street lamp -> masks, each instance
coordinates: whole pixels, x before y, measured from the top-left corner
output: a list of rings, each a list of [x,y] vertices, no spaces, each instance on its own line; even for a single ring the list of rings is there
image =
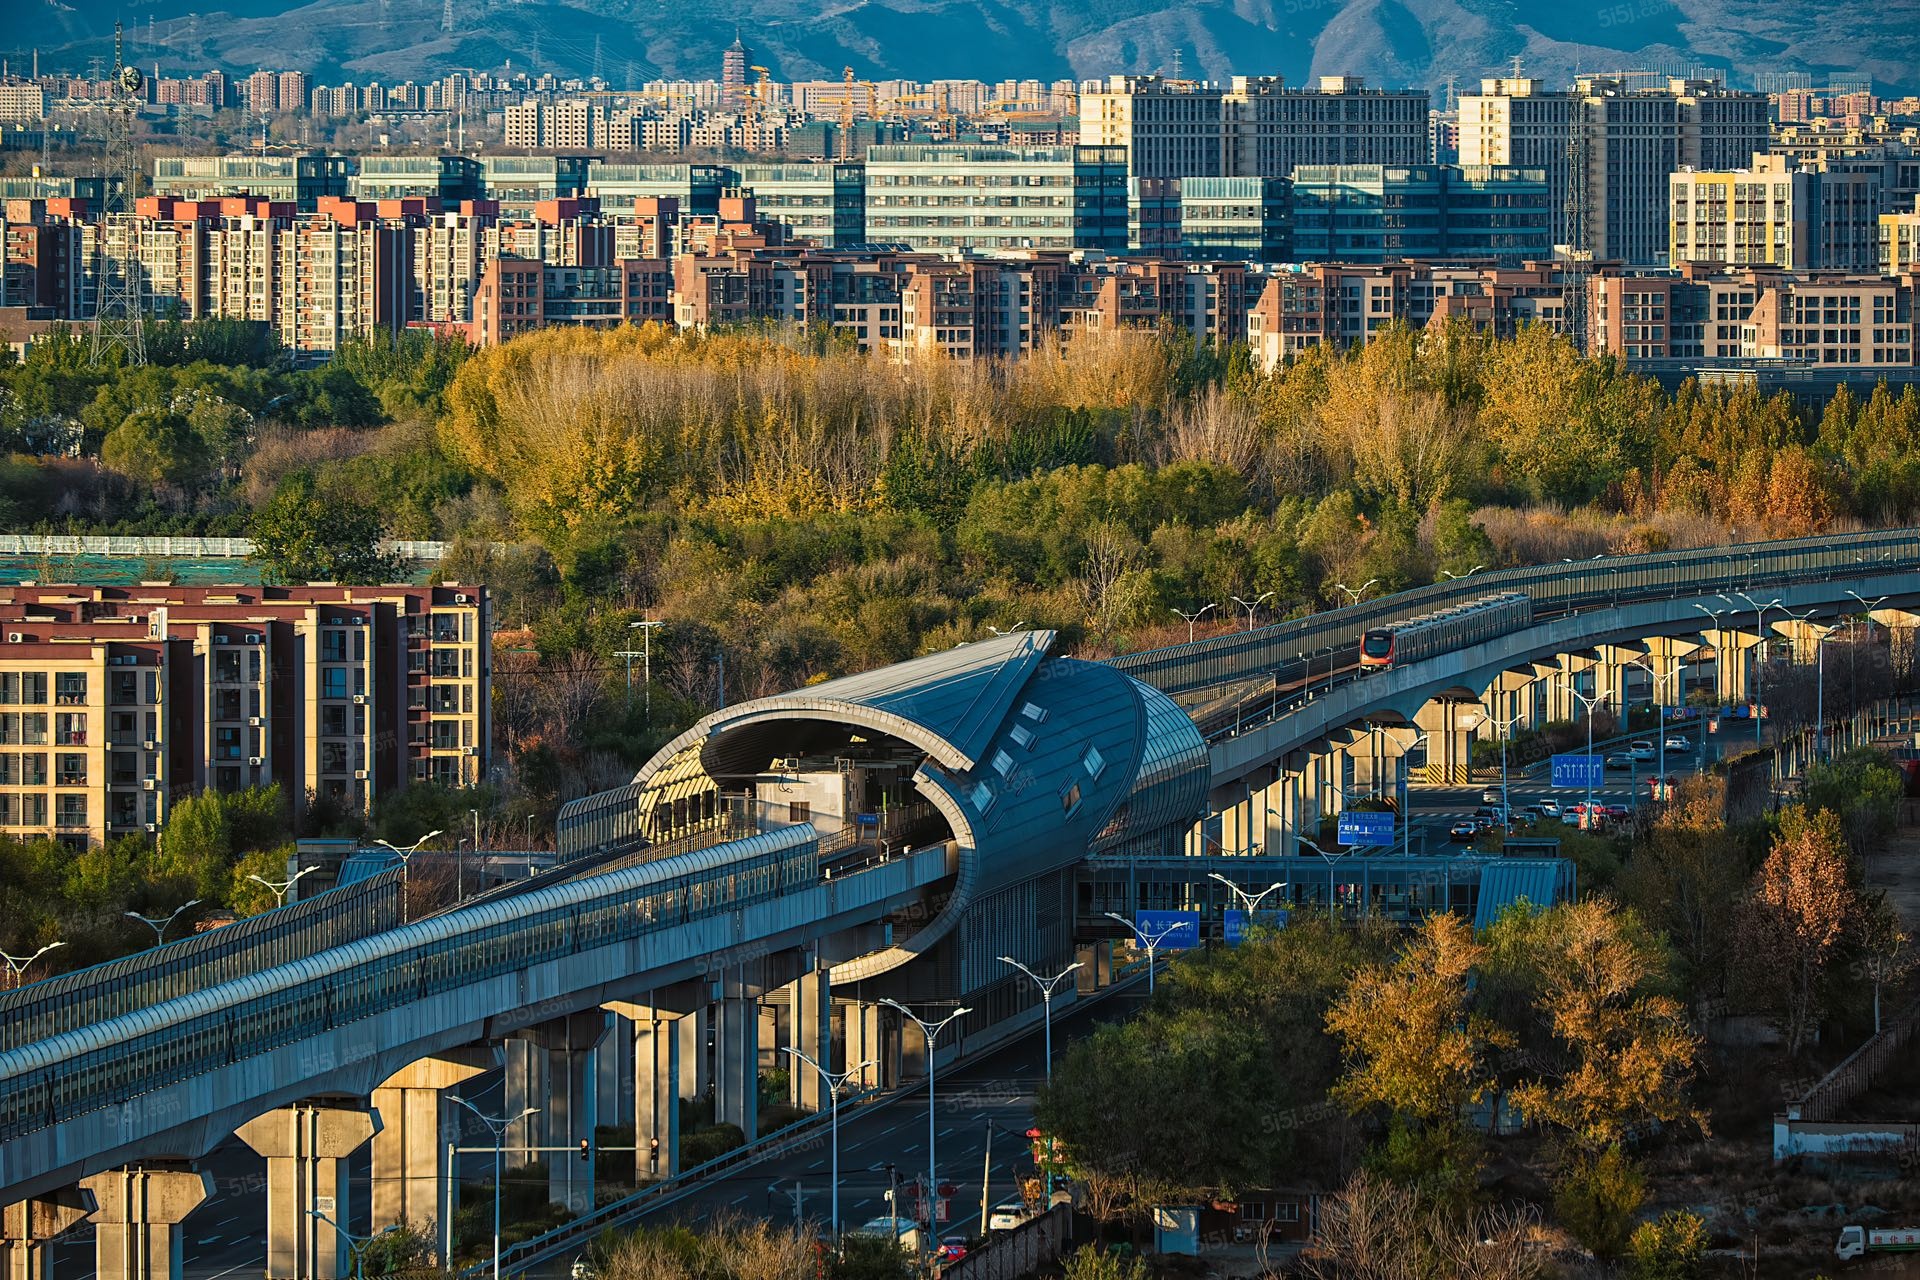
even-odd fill
[[[1378,584],[1380,580],[1376,577],[1365,582],[1358,588],[1353,588],[1341,583],[1334,584],[1336,588],[1351,597],[1349,603],[1356,606],[1364,597],[1366,592],[1372,587]]]
[[[1665,792],[1672,788],[1665,761],[1668,717],[1671,695],[1666,699],[1661,699],[1659,693],[1661,686],[1670,682],[1684,688],[1683,674],[1688,664],[1676,660],[1664,680],[1646,660],[1633,660],[1628,664],[1640,667],[1647,672],[1655,690],[1655,696],[1658,703],[1658,767],[1660,782],[1661,798],[1665,800]]]
[[[1268,895],[1286,888],[1288,882],[1275,882],[1257,894],[1250,894],[1229,878],[1217,872],[1208,872],[1209,877],[1221,883],[1234,893],[1241,903],[1250,926],[1260,903]]]
[[[1756,611],[1756,628],[1760,650],[1754,665],[1754,697],[1753,702],[1756,750],[1761,747],[1763,739],[1761,718],[1763,671],[1765,663],[1767,637],[1764,622],[1764,614],[1767,609],[1781,606],[1781,602],[1777,597],[1762,604],[1743,592],[1735,592]]]
[[[200,900],[194,899],[183,903],[164,919],[146,916],[136,912],[128,911],[122,913],[125,917],[139,920],[155,931],[156,938],[156,947],[164,944],[164,937],[166,930],[177,916],[194,906],[199,904]]]
[[[1216,603],[1210,603],[1192,614],[1174,607],[1171,611],[1188,623],[1190,632],[1189,641],[1191,644],[1195,638],[1195,631],[1198,620],[1211,610],[1216,607]]]
[[[1511,827],[1512,819],[1509,784],[1508,759],[1508,747],[1511,728],[1522,718],[1519,714],[1503,720],[1483,712],[1481,721],[1497,729],[1501,736],[1501,792],[1503,826]],[[1470,722],[1466,727],[1472,727]]]
[[[1247,630],[1253,630],[1254,614],[1260,605],[1275,594],[1270,590],[1261,594],[1250,601],[1234,595],[1229,597],[1237,604],[1247,610],[1248,616]]]
[[[1006,630],[990,625],[986,628],[997,638],[1014,634],[1029,625],[1028,621],[1022,620]]]
[[[1052,977],[1044,978],[1019,961],[1007,956],[999,956],[1000,961],[1016,968],[1035,983],[1043,998],[1045,1077],[1050,1084],[1051,1078],[1051,997],[1055,986],[1082,966],[1084,962],[1076,961]]]
[[[1557,679],[1567,693],[1580,702],[1586,714],[1587,728],[1587,759],[1585,769],[1587,781],[1585,808],[1585,825],[1593,825],[1593,790],[1594,772],[1592,768],[1593,748],[1593,711],[1605,700],[1602,694],[1589,698],[1574,688],[1570,679],[1562,676]]]
[[[1483,564],[1477,564],[1464,573],[1455,573],[1449,570],[1441,570],[1442,574],[1450,579],[1457,580],[1464,579],[1485,568]]]
[[[494,1280],[499,1280],[501,1253],[501,1203],[504,1133],[512,1125],[537,1113],[539,1108],[530,1107],[510,1118],[489,1117],[465,1099],[453,1094],[447,1094],[452,1100],[474,1114],[493,1135],[495,1142],[494,1178],[493,1269]]]
[[[261,884],[276,894],[276,907],[284,905],[287,894],[301,877],[320,869],[316,866],[307,866],[298,871],[285,882],[270,881],[258,875],[250,873],[246,878]]]
[[[1116,912],[1105,912],[1106,916],[1124,925],[1133,933],[1139,946],[1146,951],[1149,965],[1149,995],[1155,991],[1156,951],[1164,940],[1182,927],[1180,922],[1171,923],[1165,928],[1151,933],[1144,931],[1133,922]]]
[[[922,1030],[927,1052],[929,1177],[927,1192],[927,1233],[930,1242],[936,1230],[936,1203],[938,1192],[935,1114],[935,1077],[936,1045],[939,1034],[950,1024],[971,1011],[969,1007],[958,1008],[936,1023],[930,1023],[915,1014],[903,1004],[890,998],[882,998],[879,1003],[890,1006],[912,1021]]]
[[[829,1091],[830,1110],[831,1229],[837,1243],[840,1233],[839,1186],[838,1107],[839,1092],[849,1079],[861,1074],[866,1067],[874,1065],[873,1060],[866,1060],[844,1072],[832,1073],[807,1054],[792,1046],[781,1046],[785,1051],[813,1068]]]
[[[421,845],[444,833],[439,828],[421,837],[403,850],[385,839],[379,839],[374,842],[385,847],[395,854],[401,861],[403,869],[403,915],[410,919],[410,902],[408,901],[410,888],[410,860],[419,850]]]
[[[641,654],[643,665],[643,691],[645,723],[651,729],[651,685],[650,662],[650,638],[653,629],[663,626],[664,622],[653,620],[628,623],[630,629],[638,629],[642,631],[643,643]],[[631,708],[632,678],[631,654],[629,654],[627,669],[627,705]]]
[[[10,976],[10,985],[17,987],[21,985],[21,979],[26,969],[36,960],[51,950],[66,945],[63,941],[56,941],[42,947],[30,956],[20,957],[0,951],[0,957],[7,964]]]
[[[1330,915],[1337,910],[1336,896],[1335,863],[1344,855],[1328,853],[1309,838],[1302,836],[1296,838],[1299,844],[1303,845],[1327,862],[1329,869],[1329,896],[1328,903]]]
[[[355,1280],[363,1280],[364,1271],[363,1266],[365,1253],[375,1241],[388,1234],[400,1230],[400,1223],[389,1224],[380,1231],[363,1238],[356,1238],[322,1210],[315,1208],[307,1211],[310,1216],[325,1222],[336,1230],[346,1244],[353,1260]]]

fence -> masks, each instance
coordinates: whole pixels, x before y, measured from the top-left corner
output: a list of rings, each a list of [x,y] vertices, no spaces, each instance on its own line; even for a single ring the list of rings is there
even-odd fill
[[[21,557],[46,555],[131,557],[136,558],[246,559],[255,552],[252,539],[161,536],[95,536],[27,534],[0,534],[0,555]],[[449,544],[442,541],[390,540],[383,543],[383,549],[406,560],[425,562],[443,560]],[[488,544],[496,555],[506,549],[507,543]]]
[[[944,1280],[1019,1280],[1060,1259],[1072,1237],[1072,1207],[1062,1203],[1008,1233],[993,1237],[979,1248],[970,1251],[942,1273]]]
[[[1868,1088],[1920,1026],[1920,1003],[1897,1016],[1832,1070],[1795,1103],[1789,1104],[1787,1114],[1790,1119],[1809,1121],[1829,1121],[1835,1112]]]

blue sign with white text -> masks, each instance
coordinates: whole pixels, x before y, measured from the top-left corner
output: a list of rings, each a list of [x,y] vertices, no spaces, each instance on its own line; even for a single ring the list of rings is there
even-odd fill
[[[1200,925],[1200,913],[1188,911],[1142,910],[1136,912],[1134,922],[1137,929],[1148,941],[1158,938],[1157,950],[1173,950],[1190,949],[1199,945]]]
[[[1396,815],[1390,812],[1349,811],[1342,811],[1337,818],[1337,840],[1341,846],[1366,845],[1391,845],[1394,840]]]
[[[1602,756],[1579,754],[1555,754],[1551,761],[1551,784],[1558,788],[1581,788],[1598,787],[1604,785],[1604,764]]]
[[[1245,911],[1237,908],[1226,910],[1223,937],[1228,946],[1238,945],[1243,939],[1250,925]],[[1262,910],[1256,913],[1256,918],[1250,923],[1267,928],[1285,928],[1289,920],[1289,912],[1285,909]]]

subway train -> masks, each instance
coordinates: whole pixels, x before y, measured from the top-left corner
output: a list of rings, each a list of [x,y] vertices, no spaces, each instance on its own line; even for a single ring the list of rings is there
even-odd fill
[[[1532,597],[1522,592],[1503,592],[1425,614],[1405,621],[1369,628],[1362,635],[1357,661],[1362,673],[1387,670],[1397,663],[1413,662],[1526,628],[1533,623]]]

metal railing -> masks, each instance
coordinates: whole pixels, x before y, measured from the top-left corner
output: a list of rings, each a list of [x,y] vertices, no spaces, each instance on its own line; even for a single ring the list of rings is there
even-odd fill
[[[243,559],[253,556],[256,544],[249,538],[170,536],[124,536],[29,534],[0,534],[0,556],[73,555],[150,558]],[[418,561],[443,560],[450,544],[441,540],[383,540],[382,549],[404,559]],[[510,544],[499,542],[487,544],[496,555],[506,550]]]

